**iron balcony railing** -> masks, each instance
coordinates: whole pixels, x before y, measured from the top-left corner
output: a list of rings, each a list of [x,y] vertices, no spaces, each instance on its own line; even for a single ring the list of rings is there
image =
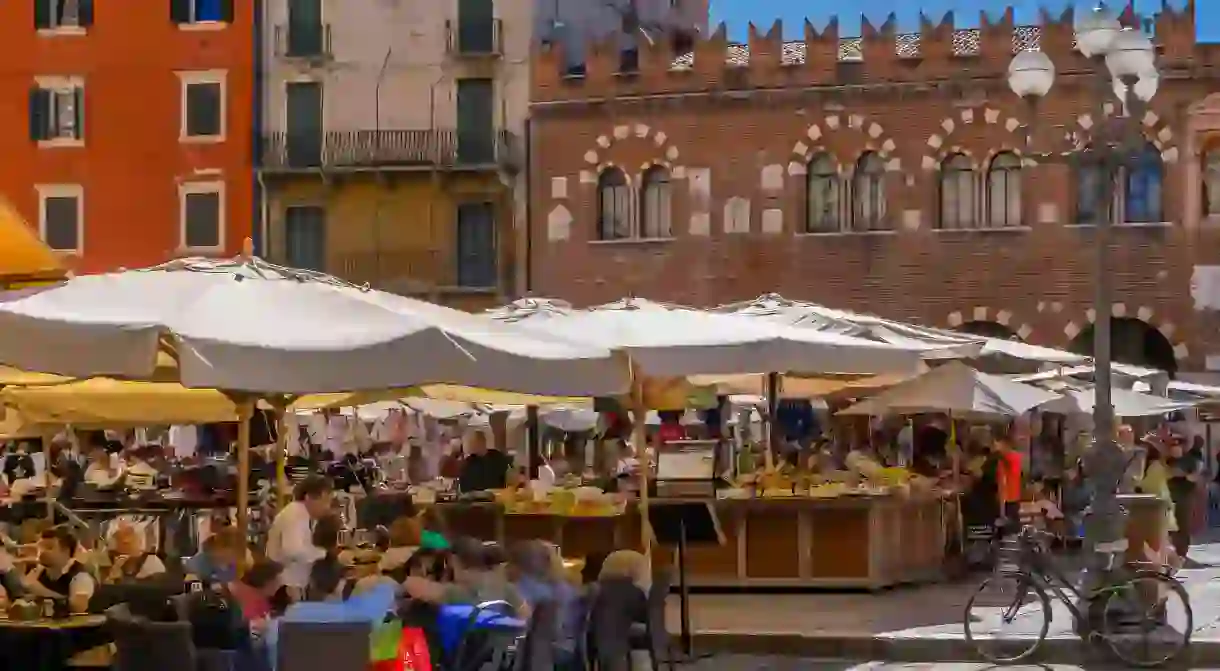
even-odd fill
[[[432,129],[428,130],[383,130],[331,131],[311,133],[273,133],[263,137],[261,151],[261,169],[275,171],[322,169],[347,170],[382,169],[514,169],[518,164],[518,144],[516,136],[510,132],[501,130],[464,131]]]
[[[330,25],[323,23],[290,23],[275,26],[275,52],[278,57],[328,60],[333,57]]]
[[[500,19],[461,20],[446,20],[447,46],[449,54],[457,56],[488,57],[498,57],[503,55],[503,25]]]

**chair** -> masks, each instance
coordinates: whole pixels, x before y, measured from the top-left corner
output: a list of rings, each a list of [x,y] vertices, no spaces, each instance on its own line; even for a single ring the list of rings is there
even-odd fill
[[[372,629],[369,623],[322,623],[282,622],[279,626],[279,638],[276,652],[278,659],[278,671],[335,671],[351,669],[368,669],[371,663],[370,640]]]
[[[553,671],[555,667],[555,652],[559,641],[561,625],[561,613],[560,604],[555,601],[541,601],[534,606],[525,635],[517,647],[513,663],[513,671]]]
[[[585,639],[585,665],[598,671],[627,671],[631,670],[630,655],[632,648],[633,628],[647,621],[647,598],[629,577],[600,579],[591,596],[588,614],[588,630]]]
[[[673,584],[674,574],[672,570],[665,568],[655,573],[647,597],[647,615],[643,627],[637,627],[632,631],[631,650],[645,650],[650,654],[652,671],[660,671],[661,656],[663,652],[666,665],[670,671],[675,670],[675,657],[672,637],[666,627],[666,603]]]
[[[107,625],[114,638],[116,653],[113,659],[113,670],[118,671],[163,671],[167,669],[195,669],[197,664],[197,655],[192,639],[191,624],[182,622],[153,622],[132,616],[124,604],[107,609]]]
[[[481,616],[489,611],[510,614],[514,611],[510,603],[502,600],[495,600],[480,603],[474,606],[460,633],[460,637],[452,655],[444,661],[443,666],[450,671],[477,671],[483,669],[486,664],[502,659],[512,641],[506,641],[504,637],[492,634],[478,628],[477,624]]]

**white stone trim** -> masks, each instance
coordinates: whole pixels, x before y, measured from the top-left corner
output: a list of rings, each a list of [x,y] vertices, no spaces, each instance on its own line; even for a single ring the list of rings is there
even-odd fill
[[[655,147],[661,150],[662,158],[652,160],[644,165],[661,165],[670,169],[672,179],[684,179],[684,173],[680,175],[671,167],[671,163],[677,161],[681,155],[679,148],[668,142],[668,135],[643,123],[615,125],[609,134],[599,135],[595,141],[595,146],[586,150],[583,157],[586,164],[597,167],[598,173],[614,164],[603,160],[602,153],[612,148],[614,143],[634,137],[638,139],[651,139]],[[584,179],[585,174],[582,170],[580,183],[591,183]]]
[[[944,117],[938,126],[940,132],[934,133],[928,137],[925,144],[930,151],[923,155],[921,166],[924,171],[939,171],[945,159],[954,154],[964,154],[974,158],[970,151],[957,145],[950,145],[948,141],[955,131],[962,126],[980,123],[995,125],[1000,122],[1003,113],[999,110],[983,106],[981,115],[977,113],[977,108],[964,108],[957,114]],[[1003,126],[1008,133],[1012,134],[1022,126],[1021,121],[1014,116],[1004,117]],[[998,152],[989,153],[989,158]],[[979,169],[976,161],[975,170]]]
[[[1034,331],[1033,327],[1028,323],[1014,321],[1015,311],[1008,308],[1001,308],[993,312],[990,306],[975,306],[969,312],[969,320],[961,310],[949,313],[946,318],[947,325],[952,329],[957,329],[967,322],[993,322],[1012,331],[1023,341],[1027,341]]]

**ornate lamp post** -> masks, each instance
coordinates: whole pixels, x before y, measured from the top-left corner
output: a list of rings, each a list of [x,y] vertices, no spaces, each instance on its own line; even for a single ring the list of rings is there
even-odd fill
[[[1115,420],[1112,400],[1111,341],[1111,307],[1113,303],[1113,279],[1110,269],[1110,234],[1113,223],[1121,223],[1122,211],[1117,205],[1117,182],[1140,163],[1146,147],[1141,124],[1146,106],[1158,89],[1159,79],[1155,64],[1155,49],[1149,37],[1141,31],[1122,27],[1115,15],[1100,7],[1078,17],[1075,27],[1077,46],[1081,53],[1095,62],[1094,72],[1098,88],[1096,123],[1085,146],[1079,144],[1081,138],[1067,137],[1067,145],[1057,150],[1032,147],[1038,102],[1050,92],[1055,79],[1055,65],[1042,51],[1025,51],[1015,55],[1008,69],[1008,82],[1012,91],[1027,103],[1030,122],[1026,126],[1026,158],[1031,162],[1065,163],[1076,168],[1084,165],[1099,172],[1100,180],[1095,237],[1096,255],[1093,350],[1095,372],[1094,445],[1085,463],[1094,493],[1091,511],[1085,523],[1085,536],[1093,555],[1089,576],[1098,581],[1113,567],[1115,555],[1125,550],[1125,512],[1116,499],[1116,487],[1123,479],[1128,457],[1115,442]],[[1111,119],[1102,108],[1113,98],[1121,104],[1121,113]]]

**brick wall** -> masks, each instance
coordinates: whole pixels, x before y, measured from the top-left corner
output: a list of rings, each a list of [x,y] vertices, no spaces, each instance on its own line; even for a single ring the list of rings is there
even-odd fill
[[[975,30],[957,30],[948,16],[941,24],[926,23],[918,35],[897,35],[891,21],[876,28],[865,21],[861,39],[840,38],[834,22],[820,33],[807,25],[805,40],[784,43],[778,24],[765,34],[751,26],[748,45],[728,44],[722,28],[687,55],[670,53],[663,43],[641,53],[638,72],[620,73],[618,55],[602,44],[589,50],[583,77],[564,76],[554,51],[536,53],[533,76],[532,237],[533,292],[591,304],[631,294],[702,305],[747,299],[767,291],[944,327],[977,320],[1002,323],[1032,342],[1063,346],[1093,319],[1094,230],[1075,221],[1075,175],[1066,163],[1028,166],[1021,171],[1022,225],[1002,230],[945,230],[940,227],[940,162],[951,153],[970,157],[982,185],[989,159],[998,152],[1069,148],[1063,136],[1074,131],[1084,142],[1120,113],[1099,87],[1090,63],[1072,49],[1072,15],[1044,16],[1040,27],[1013,26],[1011,11]],[[1169,9],[1156,19],[1160,88],[1148,111],[1134,122],[1163,160],[1163,222],[1117,227],[1112,236],[1117,316],[1138,318],[1159,329],[1175,349],[1181,368],[1198,368],[1219,342],[1204,331],[1189,294],[1193,266],[1218,263],[1220,231],[1197,218],[1198,200],[1198,148],[1189,119],[1213,86],[1220,50],[1194,43],[1193,7],[1178,14]],[[806,234],[806,161],[820,151],[833,156],[847,184],[860,154],[871,151],[884,158],[887,231]],[[599,241],[597,176],[610,166],[624,170],[638,190],[640,176],[651,165],[665,166],[672,179],[672,238]],[[1004,74],[1015,50],[1038,47],[1052,57],[1059,74],[1054,90],[1036,111],[1032,148],[1024,137],[1031,112],[1008,90]]]

